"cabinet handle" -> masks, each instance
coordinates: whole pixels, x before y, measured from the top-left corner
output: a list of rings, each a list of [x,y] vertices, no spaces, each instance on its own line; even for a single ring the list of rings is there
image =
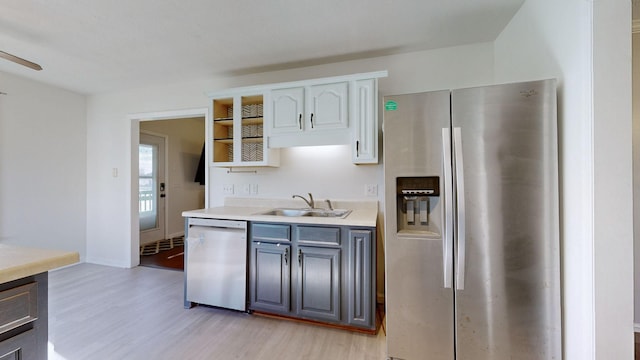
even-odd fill
[[[289,249],[287,248],[285,248],[284,258],[285,262],[285,265],[288,265],[288,257]]]
[[[300,112],[299,117],[299,129],[302,130],[302,121],[301,123],[302,119],[302,115]]]
[[[312,112],[310,117],[311,127],[314,128],[314,124],[313,119],[314,114]]]
[[[357,140],[356,143],[356,157],[359,157],[359,140]]]
[[[298,260],[300,266],[301,264],[301,259],[302,253],[301,249],[298,249]]]

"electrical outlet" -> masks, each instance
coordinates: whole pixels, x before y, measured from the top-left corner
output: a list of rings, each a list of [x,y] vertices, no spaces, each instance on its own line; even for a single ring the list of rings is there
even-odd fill
[[[224,184],[223,187],[223,194],[228,195],[233,195],[234,193],[234,185],[232,184]]]
[[[365,187],[365,195],[368,196],[377,196],[378,193],[377,188],[377,184],[366,184]]]

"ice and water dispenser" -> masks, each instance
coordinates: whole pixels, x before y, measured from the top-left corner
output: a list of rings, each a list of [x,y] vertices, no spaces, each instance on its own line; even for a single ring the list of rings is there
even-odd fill
[[[432,177],[400,177],[396,178],[397,220],[398,232],[409,231],[426,231],[432,232],[441,226],[432,223],[433,210],[438,203],[439,195],[439,177],[436,176]]]

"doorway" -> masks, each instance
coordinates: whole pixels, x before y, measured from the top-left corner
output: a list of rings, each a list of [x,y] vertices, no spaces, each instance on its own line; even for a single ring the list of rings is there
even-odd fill
[[[166,137],[141,132],[138,151],[139,161],[138,190],[138,203],[140,235],[140,246],[166,239],[166,213],[165,209],[166,163]]]
[[[184,221],[181,215],[181,209],[190,210],[197,208],[208,207],[208,190],[206,185],[209,173],[208,166],[205,166],[205,187],[193,181],[199,159],[201,155],[203,142],[209,129],[205,126],[209,119],[209,112],[207,108],[192,109],[135,114],[129,115],[130,125],[130,175],[128,180],[131,184],[129,188],[130,212],[130,266],[134,267],[140,265],[140,250],[144,240],[141,236],[140,210],[139,155],[141,133],[148,133],[167,136],[166,152],[167,174],[165,185],[165,229],[166,237],[184,236]],[[199,118],[201,122],[198,129],[199,140],[191,144],[192,150],[186,151],[182,148],[185,142],[181,140],[182,129],[188,127],[187,123],[193,118]],[[162,127],[167,123],[185,123],[177,128],[165,129],[148,127],[151,123]],[[200,202],[193,205],[193,196],[198,198]],[[192,196],[188,194],[198,193]]]

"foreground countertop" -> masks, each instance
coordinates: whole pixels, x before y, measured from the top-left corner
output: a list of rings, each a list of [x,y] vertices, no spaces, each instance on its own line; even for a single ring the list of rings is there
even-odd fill
[[[250,221],[307,224],[334,225],[376,227],[378,212],[378,205],[377,201],[332,201],[333,207],[337,209],[349,209],[353,211],[345,218],[321,217],[314,217],[302,216],[298,217],[265,215],[260,214],[272,209],[277,208],[301,208],[300,202],[286,199],[261,199],[239,198],[226,198],[224,206],[202,209],[187,211],[182,212],[182,217],[188,217]],[[322,201],[316,201],[316,204],[323,205],[327,204]]]
[[[45,272],[60,267],[72,264],[79,261],[79,254],[76,252],[31,248],[0,244],[0,283],[3,283],[34,275]]]

